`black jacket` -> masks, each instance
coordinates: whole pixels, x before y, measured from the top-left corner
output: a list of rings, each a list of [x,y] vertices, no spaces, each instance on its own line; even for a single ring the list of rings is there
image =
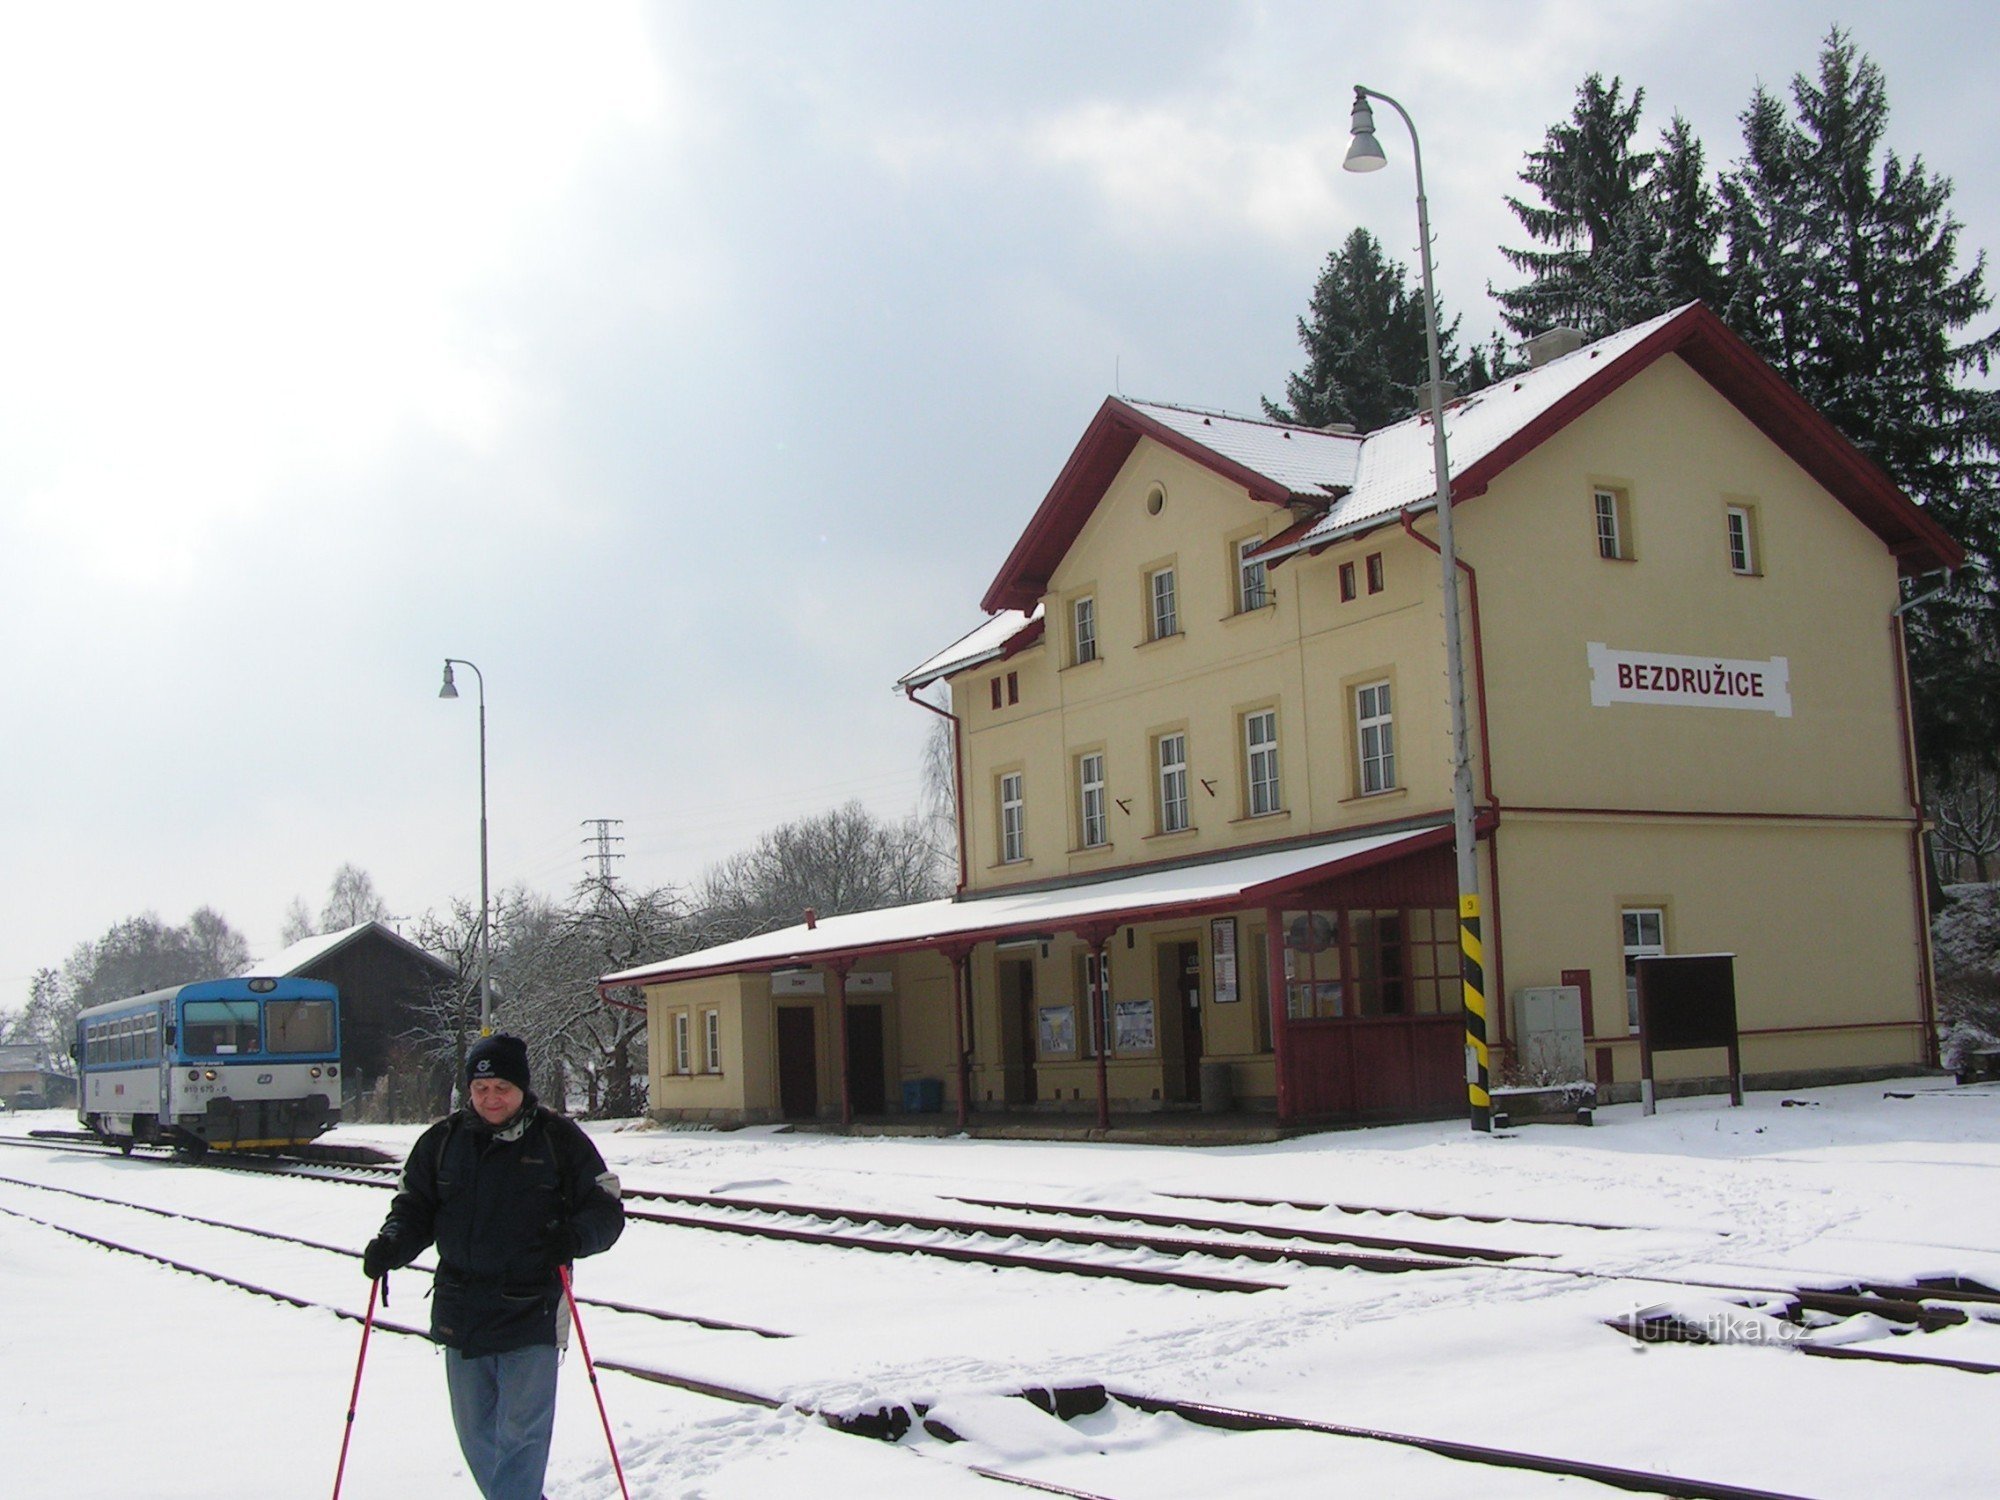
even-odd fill
[[[574,1255],[598,1254],[616,1241],[625,1225],[618,1184],[587,1135],[575,1123],[539,1105],[530,1094],[516,1119],[496,1132],[467,1107],[429,1127],[407,1156],[398,1191],[380,1233],[392,1265],[406,1265],[434,1241],[438,1251],[431,1320],[433,1338],[472,1357],[558,1341],[557,1310],[563,1298],[557,1267]]]

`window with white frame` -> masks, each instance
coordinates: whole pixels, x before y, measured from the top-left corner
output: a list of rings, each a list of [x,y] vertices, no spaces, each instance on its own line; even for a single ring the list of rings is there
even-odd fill
[[[686,1011],[678,1011],[673,1016],[674,1073],[685,1075],[692,1073],[691,1034],[690,1017]]]
[[[1102,847],[1108,843],[1104,755],[1099,751],[1078,756],[1079,824],[1081,846],[1088,848]]]
[[[702,1014],[704,1070],[710,1074],[722,1072],[720,1028],[720,1011],[716,1009],[707,1009]]]
[[[1726,507],[1726,525],[1727,547],[1731,570],[1738,575],[1754,575],[1758,572],[1753,508],[1747,505],[1731,504]]]
[[[1277,812],[1281,807],[1275,708],[1248,713],[1244,718],[1246,762],[1247,810],[1249,816],[1255,817]]]
[[[1002,863],[1021,861],[1025,856],[1023,773],[1013,772],[999,777],[999,805]]]
[[[1395,752],[1391,684],[1383,681],[1359,687],[1355,694],[1355,705],[1360,793],[1368,795],[1393,789],[1396,785]]]
[[[1148,576],[1150,639],[1157,640],[1178,634],[1178,616],[1175,571],[1171,566],[1157,570]]]
[[[1082,596],[1072,602],[1072,618],[1073,664],[1080,664],[1096,660],[1098,655],[1094,596]]]
[[[1630,560],[1633,556],[1630,532],[1630,512],[1626,491],[1600,486],[1593,491],[1593,501],[1597,547],[1600,557],[1611,560]]]
[[[1260,534],[1239,540],[1236,547],[1238,612],[1248,612],[1261,609],[1269,602],[1268,577],[1265,563],[1251,556],[1265,541]]]
[[[1178,732],[1159,736],[1156,742],[1158,771],[1158,827],[1161,834],[1185,831],[1191,826],[1188,797],[1188,772],[1185,734]]]
[[[1638,987],[1636,961],[1642,957],[1665,955],[1664,914],[1660,908],[1627,908],[1622,911],[1623,956],[1629,1032],[1636,1034],[1639,1029]]]

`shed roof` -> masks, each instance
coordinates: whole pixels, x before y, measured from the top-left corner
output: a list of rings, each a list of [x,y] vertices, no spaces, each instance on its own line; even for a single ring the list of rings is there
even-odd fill
[[[1453,832],[1448,822],[1352,835],[1135,874],[1123,874],[1033,889],[1004,890],[831,917],[602,976],[600,988],[643,985],[936,948],[1006,938],[1233,909],[1270,900],[1342,874],[1449,843]]]
[[[372,933],[442,972],[455,975],[456,971],[442,959],[401,935],[380,921],[368,921],[331,932],[306,937],[263,959],[254,960],[242,970],[242,976],[294,976]]]

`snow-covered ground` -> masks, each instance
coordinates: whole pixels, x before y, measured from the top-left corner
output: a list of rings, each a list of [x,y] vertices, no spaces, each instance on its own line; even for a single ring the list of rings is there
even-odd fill
[[[1712,1346],[1635,1344],[1604,1320],[1663,1302],[1697,1315],[1727,1308],[1675,1277],[1766,1289],[1952,1275],[2000,1286],[2000,1093],[1926,1079],[1778,1095],[1670,1101],[1650,1120],[1634,1106],[1600,1110],[1596,1128],[1536,1127],[1491,1140],[1447,1124],[1333,1133],[1270,1146],[1213,1149],[590,1128],[628,1186],[962,1217],[961,1196],[1187,1212],[1531,1252],[1525,1266],[1405,1272],[1205,1263],[1284,1287],[1244,1296],[764,1241],[634,1221],[615,1250],[578,1268],[578,1293],[793,1334],[775,1339],[585,1308],[592,1353],[782,1400],[771,1410],[601,1372],[602,1389],[634,1497],[987,1496],[1006,1493],[973,1464],[1129,1500],[1253,1495],[1500,1496],[1615,1492],[1581,1480],[1482,1466],[1360,1438],[1226,1432],[1117,1407],[1066,1424],[1007,1397],[1027,1387],[1105,1386],[1819,1497],[1992,1494],[1990,1432],[2000,1375],[1802,1356],[1785,1337]],[[331,1493],[360,1332],[326,1308],[361,1312],[369,1293],[355,1256],[261,1240],[188,1217],[269,1229],[357,1252],[387,1208],[383,1189],[12,1147],[0,1151],[0,1476],[10,1497],[262,1497]],[[357,1498],[471,1495],[450,1431],[437,1352],[423,1340],[379,1329],[370,1343],[343,1494]],[[595,1405],[575,1348],[567,1361],[549,1493],[556,1500],[617,1494]],[[2000,1365],[2000,1322],[1897,1335],[1864,1318],[1812,1334],[1877,1350]],[[950,1445],[920,1431],[893,1446],[839,1433],[800,1410],[857,1411],[915,1401],[969,1440]],[[117,1241],[320,1304],[299,1308],[84,1242],[50,1224]],[[1170,1193],[1515,1217],[1506,1222],[1191,1203]],[[392,1276],[388,1322],[423,1325],[429,1277],[415,1269]],[[414,1129],[350,1128],[330,1138],[402,1151]],[[71,1123],[53,1114],[0,1116],[0,1135]],[[182,1217],[137,1212],[75,1194],[151,1205]],[[1150,1251],[1099,1256],[1169,1266]]]

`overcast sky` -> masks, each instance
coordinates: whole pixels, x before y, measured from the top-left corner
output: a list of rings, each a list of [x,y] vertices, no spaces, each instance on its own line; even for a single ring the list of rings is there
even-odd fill
[[[493,883],[562,892],[584,873],[584,819],[622,817],[627,879],[684,884],[773,824],[854,798],[891,817],[914,808],[926,715],[891,692],[894,679],[976,622],[984,588],[1106,393],[1254,411],[1300,362],[1294,327],[1325,254],[1359,224],[1413,262],[1416,232],[1405,136],[1385,117],[1386,172],[1341,173],[1352,83],[1401,98],[1422,130],[1443,299],[1473,336],[1497,327],[1485,285],[1513,283],[1495,247],[1523,242],[1502,195],[1592,69],[1645,86],[1647,139],[1679,109],[1722,165],[1739,155],[1738,115],[1758,82],[1783,90],[1837,21],[1888,71],[1892,145],[1954,179],[1965,254],[2000,246],[2000,58],[1983,5],[1579,0],[1510,3],[886,3],[506,5],[6,5],[0,32],[0,1009],[21,1003],[32,971],[139,911],[177,922],[210,903],[268,952],[293,896],[319,907],[336,866],[356,862],[406,917],[478,891],[476,700],[436,699],[443,656],[474,660],[487,674]]]

